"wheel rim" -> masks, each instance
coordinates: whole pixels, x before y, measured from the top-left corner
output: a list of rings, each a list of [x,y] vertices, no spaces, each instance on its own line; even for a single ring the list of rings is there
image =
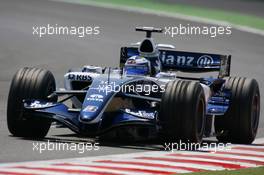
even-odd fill
[[[260,109],[259,96],[258,94],[255,94],[254,98],[253,96],[252,111],[252,115],[251,113],[252,117],[252,123],[251,121],[252,125],[252,128],[254,133],[256,132],[258,125],[258,118]]]

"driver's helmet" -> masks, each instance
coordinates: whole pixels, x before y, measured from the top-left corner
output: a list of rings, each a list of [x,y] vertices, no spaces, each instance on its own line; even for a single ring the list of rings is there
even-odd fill
[[[128,58],[125,64],[124,69],[124,73],[127,75],[142,75],[142,76],[146,75],[150,75],[151,73],[151,65],[150,61],[143,57],[139,56],[133,56],[129,58]]]

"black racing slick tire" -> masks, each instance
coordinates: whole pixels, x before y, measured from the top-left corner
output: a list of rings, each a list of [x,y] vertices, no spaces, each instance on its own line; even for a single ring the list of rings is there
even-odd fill
[[[14,76],[10,88],[8,99],[7,112],[7,122],[8,128],[10,132],[13,136],[22,137],[37,138],[41,138],[45,137],[49,130],[51,123],[51,121],[47,119],[41,118],[37,116],[28,116],[31,114],[24,113],[23,106],[23,99],[47,99],[47,96],[51,94],[52,92],[56,90],[55,79],[51,72],[44,69],[34,68],[21,68]]]
[[[160,107],[159,119],[161,123],[162,129],[162,137],[167,141],[180,142],[178,141],[196,143],[201,143],[203,137],[205,126],[205,115],[206,105],[204,92],[202,86],[197,82],[185,81],[181,80],[177,80],[168,83],[166,87],[165,91],[162,96]]]
[[[253,142],[256,136],[258,128],[260,111],[260,96],[259,87],[257,81],[254,79],[238,77],[231,77],[226,79],[225,88],[230,90],[231,92],[230,106],[228,110],[225,115],[221,116],[217,116],[215,119],[215,129],[217,134],[217,138],[219,142],[227,142],[245,144],[249,144]]]

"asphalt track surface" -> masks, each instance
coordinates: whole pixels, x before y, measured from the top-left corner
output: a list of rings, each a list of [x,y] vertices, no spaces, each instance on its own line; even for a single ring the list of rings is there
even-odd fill
[[[106,66],[117,66],[119,58],[119,48],[132,42],[139,41],[144,35],[133,31],[136,26],[153,26],[160,27],[171,26],[180,24],[203,25],[188,21],[129,12],[55,2],[35,0],[1,0],[0,3],[0,112],[0,162],[12,162],[64,158],[129,153],[155,149],[156,145],[146,144],[145,145],[139,144],[133,145],[129,144],[101,143],[100,151],[88,151],[82,154],[72,151],[48,151],[41,153],[32,150],[34,141],[39,143],[43,141],[27,140],[10,136],[6,124],[6,106],[8,93],[11,79],[16,70],[25,66],[35,66],[49,69],[53,72],[57,80],[58,87],[62,87],[63,83],[63,75],[70,67],[79,67],[85,64],[90,64]],[[264,94],[264,51],[263,47],[264,43],[264,38],[258,35],[232,30],[232,35],[214,38],[206,36],[183,36],[175,38],[159,34],[155,35],[156,41],[163,43],[174,44],[178,50],[185,50],[229,54],[233,55],[231,75],[236,75],[256,78],[259,82],[262,99]],[[48,24],[56,24],[68,26],[100,26],[100,35],[81,38],[74,36],[61,36],[56,35],[40,38],[32,34],[33,31],[32,26],[44,26]],[[78,138],[71,132],[66,129],[60,129],[52,128],[47,137],[52,141],[58,139],[62,142],[70,142],[93,141],[86,138]],[[261,107],[261,119],[259,129],[258,137],[264,136],[263,104]]]

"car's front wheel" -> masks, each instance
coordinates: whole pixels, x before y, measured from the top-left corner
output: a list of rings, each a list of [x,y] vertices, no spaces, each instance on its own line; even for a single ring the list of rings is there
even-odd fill
[[[48,95],[52,93],[56,89],[54,77],[51,72],[44,69],[34,68],[21,68],[14,76],[10,88],[8,99],[7,112],[7,122],[8,128],[11,134],[15,136],[22,137],[26,137],[41,138],[45,137],[51,125],[51,121],[43,118],[39,118],[38,116],[27,116],[31,114],[25,114],[23,110],[23,99],[41,99],[46,100]]]
[[[206,108],[204,92],[202,86],[197,82],[185,81],[181,80],[177,80],[168,83],[165,92],[163,93],[161,102],[160,109],[159,119],[161,123],[163,136],[164,136],[166,140],[179,142],[177,141],[200,143],[202,139],[204,133],[205,125],[205,110]]]

